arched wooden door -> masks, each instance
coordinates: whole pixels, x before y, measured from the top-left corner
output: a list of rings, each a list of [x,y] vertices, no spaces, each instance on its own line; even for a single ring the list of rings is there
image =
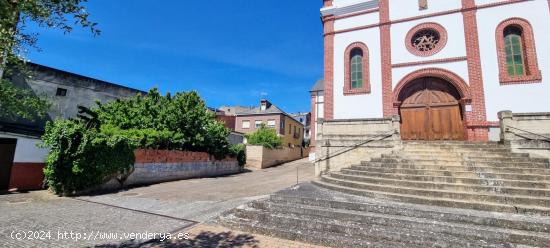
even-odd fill
[[[457,99],[456,89],[452,88],[452,85],[440,79],[434,78],[422,78],[410,83],[410,87],[404,89],[404,99],[400,107],[401,121],[401,136],[403,140],[461,140],[465,139],[465,132],[460,105]]]

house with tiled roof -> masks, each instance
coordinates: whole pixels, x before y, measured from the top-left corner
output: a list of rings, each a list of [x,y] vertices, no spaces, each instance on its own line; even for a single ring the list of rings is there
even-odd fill
[[[297,147],[302,145],[304,133],[304,125],[298,121],[281,109],[267,100],[263,98],[260,102],[260,106],[255,107],[248,110],[236,113],[236,122],[235,131],[243,133],[250,133],[254,132],[263,125],[275,129],[277,133],[283,140],[283,145],[290,147]]]

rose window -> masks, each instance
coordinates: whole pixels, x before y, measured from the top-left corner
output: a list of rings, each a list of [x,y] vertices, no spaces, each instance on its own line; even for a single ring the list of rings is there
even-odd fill
[[[437,46],[440,41],[440,35],[436,30],[432,29],[422,29],[424,30],[420,30],[413,35],[411,42],[413,47],[419,51],[424,52],[426,52],[434,50]]]

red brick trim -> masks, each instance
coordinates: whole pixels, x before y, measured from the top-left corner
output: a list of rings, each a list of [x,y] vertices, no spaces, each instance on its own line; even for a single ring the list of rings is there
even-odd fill
[[[361,11],[360,11],[353,13],[343,15],[339,16],[336,16],[335,19],[338,20],[345,19],[361,15],[368,14],[376,12],[380,11],[379,10],[377,7],[376,9],[372,9]]]
[[[370,79],[369,66],[369,52],[368,48],[364,43],[360,42],[356,42],[349,45],[346,49],[344,55],[345,72],[344,81],[344,89],[343,91],[344,95],[354,95],[367,94],[371,93]],[[362,65],[363,77],[362,87],[360,88],[352,89],[351,84],[351,54],[352,50],[357,48],[361,49],[363,53]]]
[[[381,67],[382,72],[381,76],[382,84],[383,113],[384,117],[390,117],[397,114],[397,110],[393,109],[392,98],[392,64],[391,55],[392,57],[391,48],[391,34],[390,29],[391,27],[389,11],[389,0],[380,0],[379,7],[379,17],[381,25],[380,25]]]
[[[533,0],[508,0],[510,1],[505,1],[486,4],[475,6],[475,4],[470,7],[439,12],[411,17],[394,20],[389,20],[375,24],[366,25],[353,28],[334,31],[335,34],[343,33],[372,28],[375,28],[383,25],[400,23],[412,21],[434,17],[453,14],[462,12],[495,7],[506,5],[515,4],[529,1]]]
[[[444,27],[436,23],[431,22],[427,23],[424,23],[417,25],[410,30],[407,34],[405,40],[405,45],[408,51],[413,54],[417,56],[425,57],[434,55],[440,51],[444,48],[447,42],[447,32]],[[429,51],[420,51],[415,48],[412,43],[412,39],[415,34],[420,31],[426,29],[431,29],[436,31],[440,35],[440,39],[438,43],[435,48]]]
[[[500,122],[498,121],[472,121],[474,122],[469,122],[467,125],[468,128],[495,128],[500,127]]]
[[[400,106],[399,95],[406,85],[411,82],[417,79],[425,77],[433,77],[440,78],[452,84],[457,90],[461,96],[461,102],[469,102],[471,98],[471,95],[469,87],[465,81],[461,77],[450,71],[444,69],[436,68],[427,68],[425,69],[421,69],[410,73],[401,79],[399,83],[396,86],[392,94],[393,96],[393,106],[396,110]]]
[[[28,190],[35,190],[42,189],[43,184],[44,176],[43,170],[45,166],[45,163],[34,163],[18,162],[14,162],[12,168],[10,178],[9,189]]]
[[[162,150],[142,149],[138,149],[134,151],[135,159],[135,163],[176,163],[199,162],[206,162],[216,160],[211,156],[205,152],[177,151],[179,150]],[[232,158],[225,158],[224,160],[235,160]]]
[[[474,0],[462,0],[464,31],[465,38],[468,69],[470,91],[472,92],[471,100],[472,112],[466,112],[465,121],[466,119],[466,126],[473,122],[480,122],[487,121],[486,113],[484,89],[483,83],[481,62],[479,46],[479,42],[476,13],[477,9]],[[467,128],[468,141],[488,141],[488,128]],[[507,1],[507,3],[518,2],[520,1]]]
[[[425,65],[434,64],[449,63],[462,61],[466,61],[468,57],[462,56],[464,57],[456,57],[441,59],[430,60],[424,61],[413,62],[409,62],[394,64],[393,63],[392,68],[408,67],[412,66]]]
[[[311,92],[311,117],[310,136],[310,147],[314,147],[315,145],[315,137],[317,112],[316,111],[316,94],[318,93],[314,92]]]
[[[334,20],[335,22],[334,16],[327,16],[322,19],[323,23],[324,35],[324,118],[328,120],[332,120],[333,118],[334,99],[333,92],[333,83],[334,75],[333,71],[334,67]]]
[[[499,69],[499,77],[501,85],[516,84],[541,83],[542,78],[541,71],[539,70],[538,65],[534,36],[531,24],[527,20],[520,18],[510,18],[505,20],[498,25],[496,31],[496,39]],[[507,71],[504,38],[504,29],[511,25],[519,27],[522,31],[522,42],[524,51],[525,75],[519,76],[510,76]]]

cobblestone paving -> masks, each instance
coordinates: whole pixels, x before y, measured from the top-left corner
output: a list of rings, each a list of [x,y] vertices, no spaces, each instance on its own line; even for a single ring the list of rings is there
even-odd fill
[[[258,235],[232,231],[218,226],[202,224],[186,229],[197,222],[207,222],[222,212],[252,200],[261,198],[295,184],[297,171],[300,183],[313,179],[314,166],[303,159],[277,167],[225,177],[185,180],[132,189],[112,194],[74,198],[61,198],[44,191],[16,194],[0,195],[0,247],[160,247],[310,247],[317,247],[301,243]],[[154,233],[163,234],[170,233],[172,240],[162,241],[160,236],[150,237]],[[28,239],[29,232],[34,235],[39,234],[39,239]],[[107,239],[104,235],[118,235],[116,239]],[[134,239],[123,235],[135,234]]]
[[[298,170],[298,181],[303,182],[314,179],[314,167],[306,158],[276,167],[223,177],[184,180],[159,184],[131,189],[116,193],[85,197],[80,198],[95,202],[110,204],[132,209],[136,209],[201,222],[208,221],[222,212],[236,207],[250,201],[259,199],[277,191],[296,185],[296,175]]]

